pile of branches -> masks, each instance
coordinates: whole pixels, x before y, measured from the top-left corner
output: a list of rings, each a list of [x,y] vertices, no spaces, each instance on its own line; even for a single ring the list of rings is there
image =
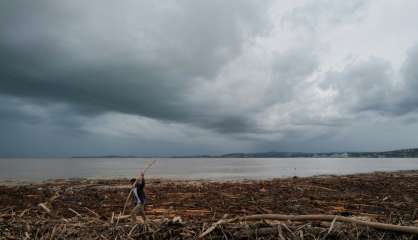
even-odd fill
[[[69,210],[74,213],[74,217],[66,218],[56,215],[47,202],[39,204],[39,208],[25,210],[21,212],[15,212],[11,209],[3,209],[0,215],[0,239],[115,239],[242,239],[278,239],[282,240],[293,239],[297,240],[336,239],[400,239],[405,240],[418,239],[418,227],[403,226],[371,222],[338,216],[326,215],[286,215],[270,214],[254,215],[243,217],[229,217],[225,215],[222,219],[210,224],[206,222],[198,221],[184,222],[180,217],[155,219],[135,224],[131,223],[129,215],[122,216],[114,215],[110,217],[103,217],[91,210],[89,215],[81,214],[74,210]]]
[[[128,186],[121,185],[128,180],[100,181],[75,180],[17,187],[0,187],[0,239],[107,239],[111,240],[124,239],[247,239],[312,240],[323,239],[418,240],[417,201],[417,175],[394,177],[389,174],[319,179],[315,178],[274,180],[269,182],[229,183],[177,184],[167,182],[149,184],[148,195],[153,204],[146,211],[150,220],[146,222],[131,223],[129,215],[122,215]],[[280,215],[273,212],[291,213],[297,215]],[[303,215],[312,212],[317,215]],[[370,181],[364,181],[368,176]]]

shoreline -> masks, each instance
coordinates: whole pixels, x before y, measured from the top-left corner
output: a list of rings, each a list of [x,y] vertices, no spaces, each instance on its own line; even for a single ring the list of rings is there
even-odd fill
[[[302,179],[307,178],[319,178],[338,177],[363,175],[376,174],[418,174],[418,169],[412,169],[408,170],[384,171],[363,172],[348,174],[320,174],[309,176],[288,176],[280,177],[258,178],[239,177],[231,178],[192,178],[158,177],[155,176],[147,178],[152,181],[162,181],[169,182],[173,181],[182,182],[216,182],[220,183],[233,182],[239,183],[246,182],[254,182],[263,181],[282,180],[294,178],[298,178]],[[126,177],[104,177],[99,176],[95,177],[84,177],[62,178],[56,178],[41,180],[22,180],[8,179],[0,180],[0,186],[15,186],[36,185],[49,184],[65,182],[93,181],[129,181],[130,178]]]

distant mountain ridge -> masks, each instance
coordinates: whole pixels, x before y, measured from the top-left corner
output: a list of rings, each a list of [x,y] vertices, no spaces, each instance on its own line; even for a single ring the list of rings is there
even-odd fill
[[[358,157],[367,158],[413,158],[418,157],[418,148],[412,148],[410,149],[404,149],[388,151],[376,152],[332,152],[316,153],[294,152],[271,152],[249,153],[234,153],[226,154],[218,156],[224,158],[285,158],[308,157],[313,157],[311,158],[319,157],[324,158],[328,157],[339,158],[360,158]]]
[[[411,148],[409,149],[404,149],[388,151],[376,152],[326,152],[320,153],[298,152],[277,152],[273,151],[269,152],[249,153],[231,153],[219,155],[186,155],[164,156],[156,156],[124,155],[113,155],[99,156],[95,155],[85,156],[73,156],[73,158],[160,158],[158,157],[165,158],[296,158],[300,157],[311,158],[418,158],[418,148]]]

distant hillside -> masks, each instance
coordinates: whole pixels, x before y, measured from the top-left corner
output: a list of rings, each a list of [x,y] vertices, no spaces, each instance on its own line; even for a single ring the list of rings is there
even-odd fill
[[[353,158],[359,157],[368,158],[414,158],[418,157],[418,148],[414,148],[412,149],[406,149],[389,151],[379,152],[337,152],[315,153],[293,152],[273,152],[251,153],[235,153],[225,154],[217,157],[230,158],[284,158],[307,157],[319,157],[323,158],[330,157],[337,157],[346,158],[344,157]]]
[[[294,152],[271,152],[249,153],[232,153],[220,155],[186,155],[172,156],[168,158],[296,158],[300,157],[313,158],[376,158],[418,158],[418,148],[414,148],[412,149],[406,149],[389,151],[379,152],[334,152],[316,153]],[[161,157],[163,158],[168,156],[138,156],[110,155],[105,156],[75,156],[72,158],[152,158]]]

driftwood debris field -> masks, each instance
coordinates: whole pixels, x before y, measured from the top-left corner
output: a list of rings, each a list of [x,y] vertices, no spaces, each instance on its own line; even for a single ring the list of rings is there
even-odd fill
[[[260,181],[251,180],[233,181],[224,181],[147,179],[146,190],[148,201],[145,211],[150,220],[144,224],[139,216],[137,223],[132,223],[128,215],[132,206],[128,205],[124,215],[120,215],[130,188],[128,179],[103,180],[81,179],[57,180],[28,184],[11,184],[3,183],[0,187],[0,239],[171,239],[343,239],[418,239],[418,171],[386,172],[340,176],[325,176],[302,178],[291,178]]]

